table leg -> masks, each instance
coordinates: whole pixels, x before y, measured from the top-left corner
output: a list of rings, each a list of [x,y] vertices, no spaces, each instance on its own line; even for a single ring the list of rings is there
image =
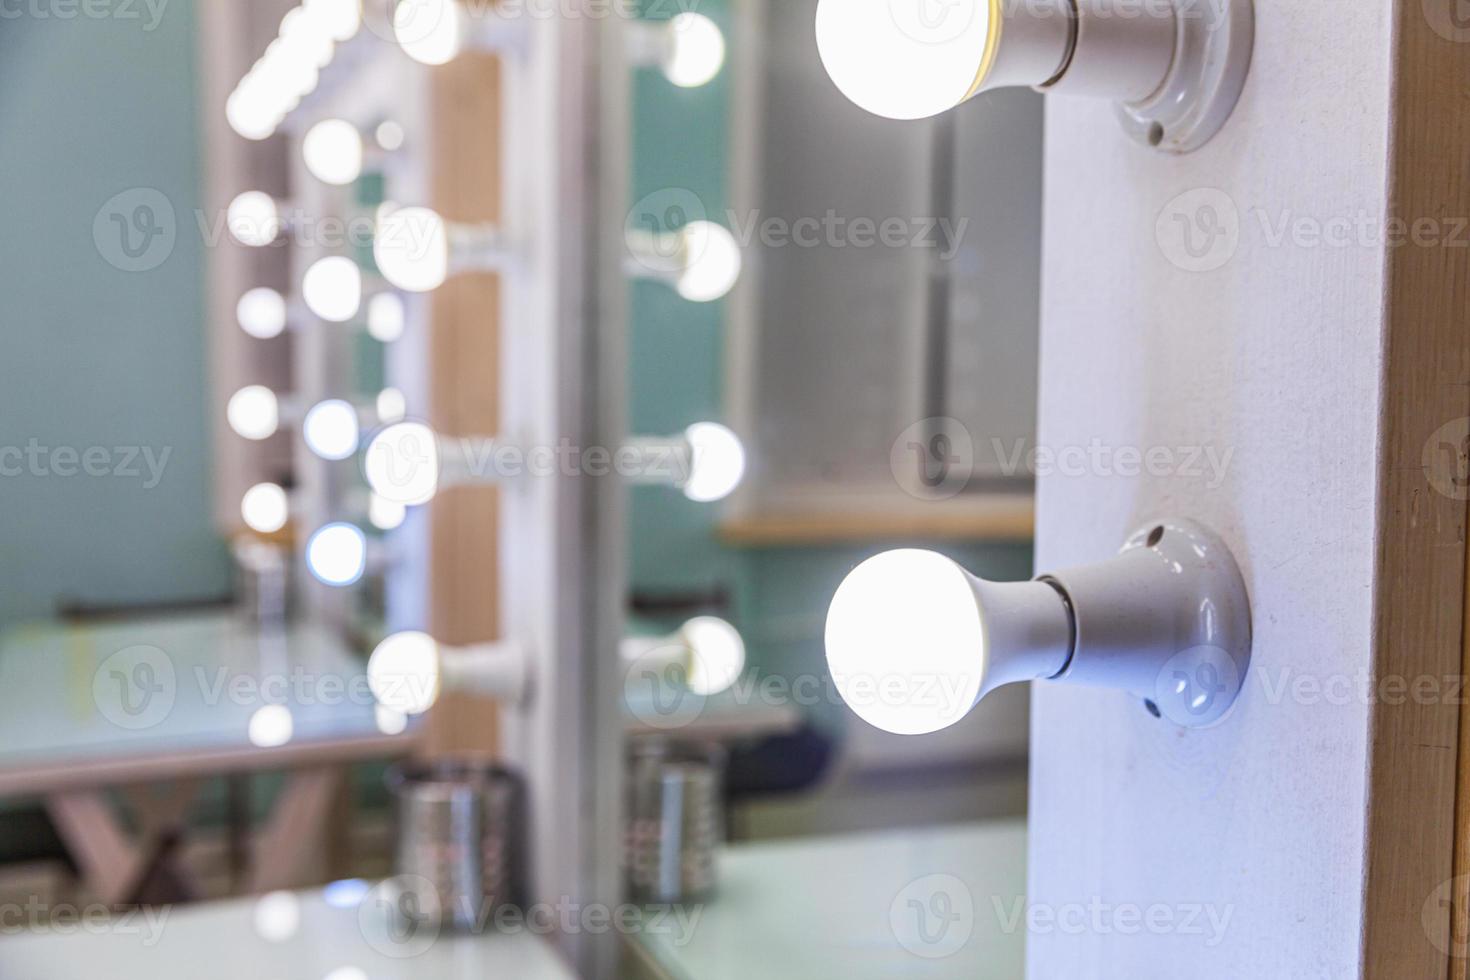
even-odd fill
[[[250,892],[261,892],[297,887],[307,884],[301,873],[301,866],[314,854],[320,854],[321,841],[334,796],[342,778],[341,767],[331,766],[296,771],[289,774],[266,825],[253,845],[253,867],[250,878]]]

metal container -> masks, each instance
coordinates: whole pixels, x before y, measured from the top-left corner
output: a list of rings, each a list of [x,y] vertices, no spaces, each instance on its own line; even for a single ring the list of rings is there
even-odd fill
[[[444,927],[460,931],[485,931],[493,925],[497,912],[506,906],[520,907],[524,901],[526,855],[525,790],[521,777],[503,768],[471,761],[451,761],[428,764],[410,762],[390,769],[387,783],[396,801],[397,821],[396,870],[402,890],[425,892],[411,896],[418,909],[436,909]]]
[[[626,868],[631,897],[638,902],[673,903],[704,900],[712,895],[717,885],[717,855],[724,838],[723,786],[726,755],[721,747],[708,743],[676,742],[656,737],[635,738],[630,744],[626,849]]]

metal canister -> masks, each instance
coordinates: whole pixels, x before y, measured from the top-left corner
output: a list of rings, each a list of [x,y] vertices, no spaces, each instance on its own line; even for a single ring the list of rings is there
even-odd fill
[[[423,892],[411,896],[419,909],[435,909],[444,926],[458,931],[489,931],[502,907],[520,907],[524,901],[526,857],[525,790],[522,778],[506,769],[473,761],[443,761],[434,763],[407,763],[390,769],[387,782],[396,802],[397,820],[396,868],[400,889]]]
[[[716,744],[672,741],[659,737],[642,737],[630,742],[626,851],[626,868],[631,897],[638,902],[667,903],[701,901],[713,895],[717,882],[717,857],[724,838],[723,786],[726,752]]]

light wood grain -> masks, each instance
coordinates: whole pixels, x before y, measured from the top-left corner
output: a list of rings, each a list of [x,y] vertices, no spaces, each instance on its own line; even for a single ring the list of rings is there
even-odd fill
[[[1035,509],[1032,497],[994,498],[961,507],[932,506],[903,512],[890,510],[867,511],[857,509],[815,513],[766,514],[723,521],[719,527],[719,538],[729,545],[755,547],[786,547],[901,540],[1029,542],[1035,529]]]

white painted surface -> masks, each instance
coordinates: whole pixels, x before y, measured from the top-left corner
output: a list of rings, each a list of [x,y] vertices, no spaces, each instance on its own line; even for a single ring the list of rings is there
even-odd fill
[[[1357,676],[1369,668],[1384,249],[1372,241],[1337,246],[1271,238],[1284,220],[1365,220],[1380,229],[1385,197],[1390,27],[1387,5],[1291,4],[1260,0],[1255,64],[1241,104],[1222,134],[1195,155],[1168,158],[1130,143],[1104,105],[1055,99],[1048,103],[1040,442],[1045,447],[1205,447],[1233,454],[1218,487],[1209,475],[1045,474],[1039,480],[1039,570],[1104,558],[1139,522],[1160,514],[1192,517],[1213,526],[1236,552],[1254,602],[1255,660],[1241,701],[1220,728],[1186,732],[1156,720],[1123,693],[1037,684],[1033,713],[1030,897],[1039,908],[1164,904],[1177,912],[1169,930],[1100,928],[1033,930],[1027,941],[1029,977],[1349,978],[1358,975],[1369,705],[1273,698],[1283,678]],[[1215,271],[1186,272],[1179,227],[1165,211],[1178,194],[1215,188],[1187,204],[1232,201],[1241,222],[1235,254]],[[1230,919],[1222,941],[1182,928],[1179,910],[1206,902]]]

